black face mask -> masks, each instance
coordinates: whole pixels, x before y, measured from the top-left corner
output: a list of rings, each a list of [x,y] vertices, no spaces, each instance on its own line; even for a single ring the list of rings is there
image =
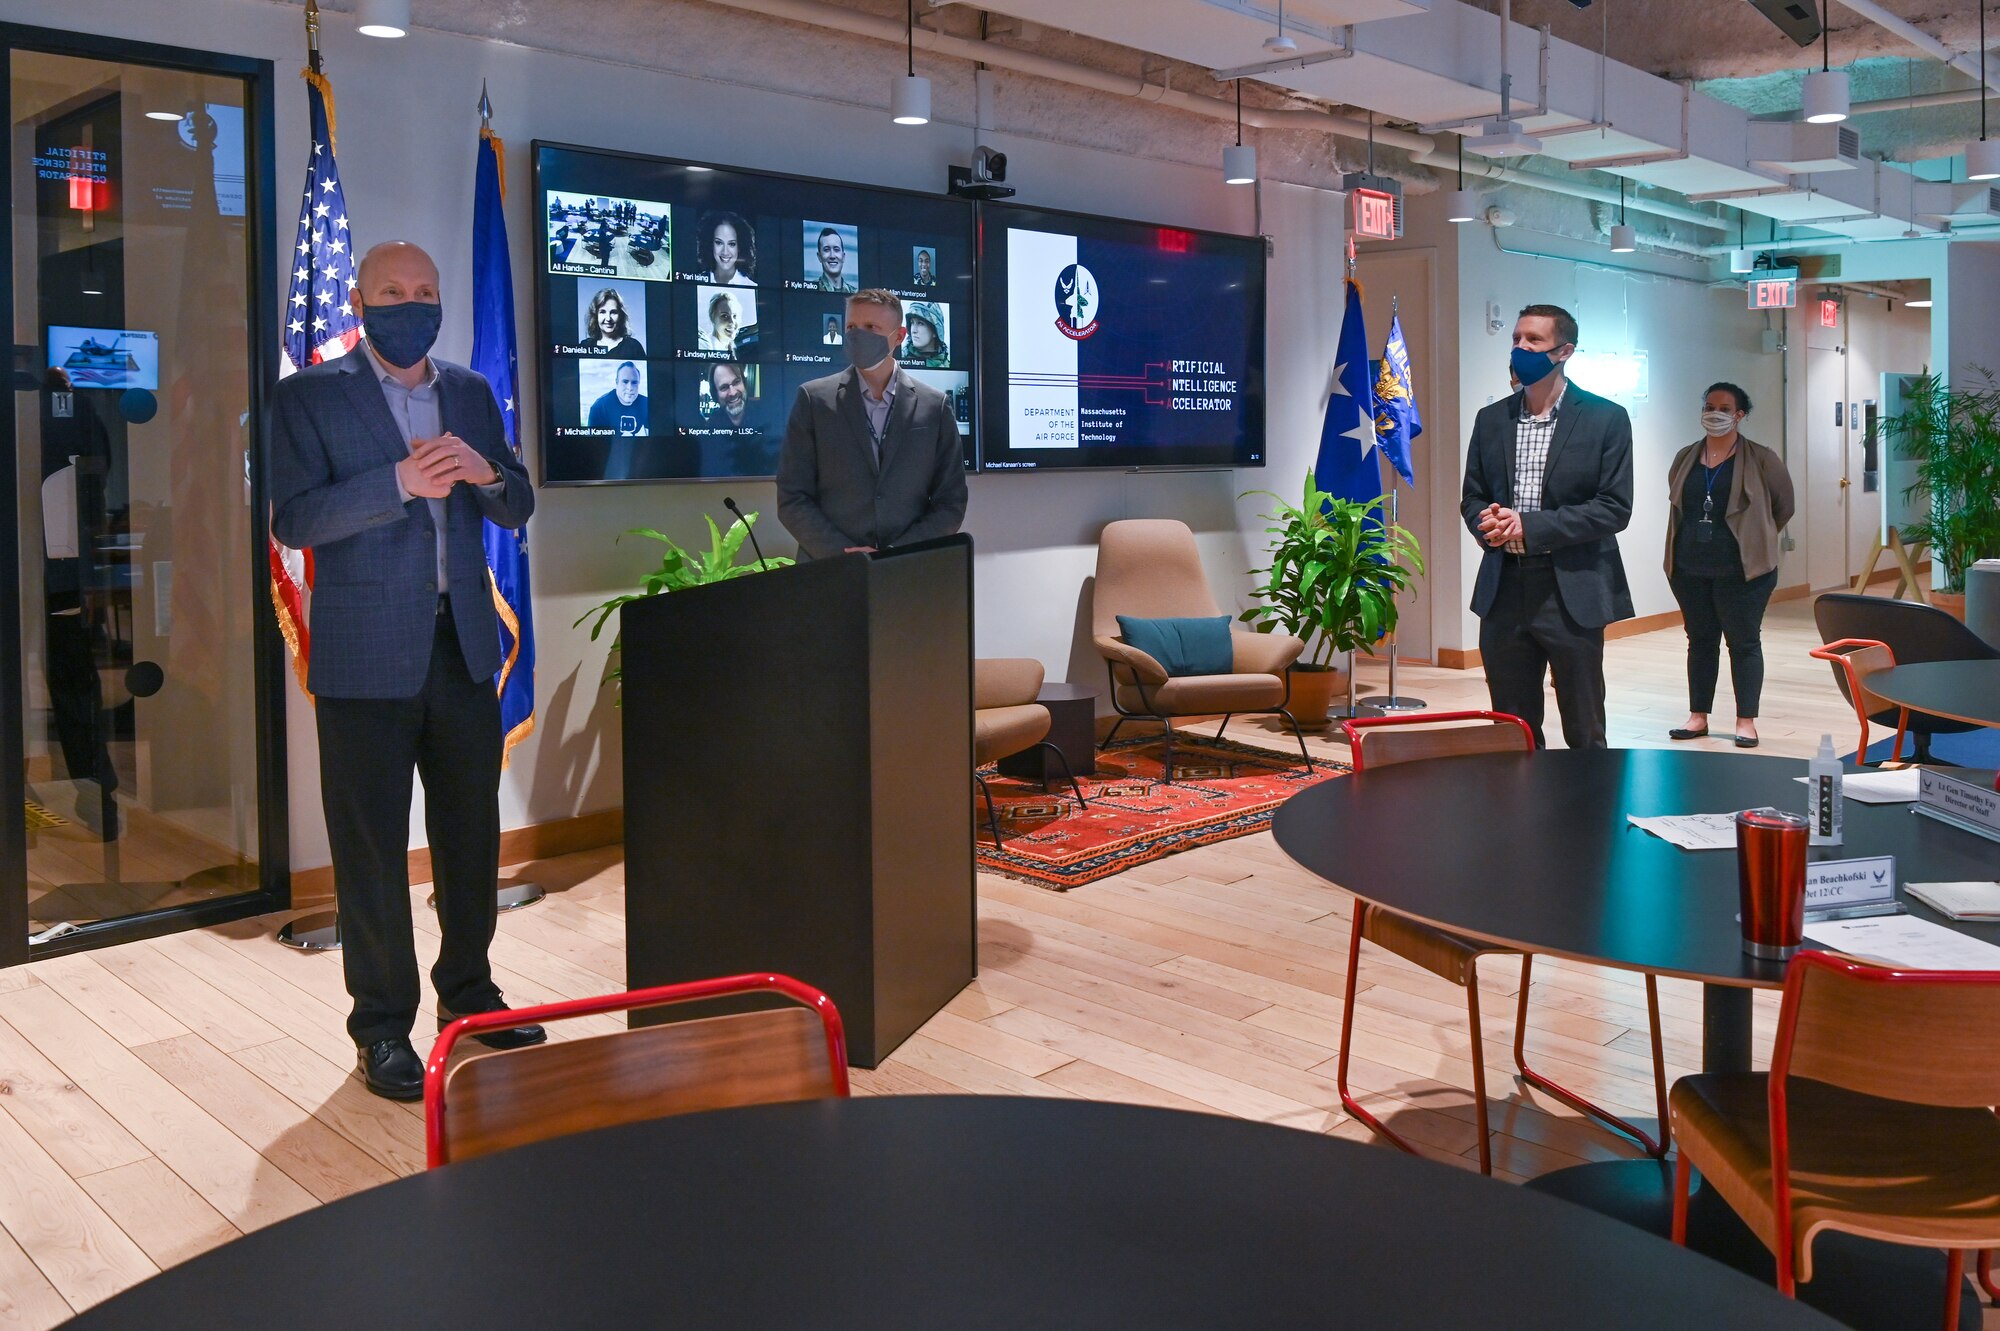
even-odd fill
[[[363,314],[364,329],[371,347],[389,364],[402,368],[414,367],[424,359],[436,340],[442,322],[442,306],[437,302],[406,301],[397,304],[364,305]]]
[[[867,370],[876,367],[889,357],[892,348],[888,338],[872,330],[851,326],[846,332],[845,345],[847,359],[856,369]]]

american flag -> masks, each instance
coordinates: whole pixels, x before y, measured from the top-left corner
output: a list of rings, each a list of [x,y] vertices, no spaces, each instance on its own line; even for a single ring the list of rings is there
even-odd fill
[[[283,319],[281,377],[352,351],[360,338],[360,325],[347,300],[358,279],[344,195],[336,165],[330,83],[316,69],[302,71],[308,87],[312,147],[293,254],[292,272]],[[273,538],[270,543],[272,594],[281,629],[293,654],[294,668],[302,688],[306,686],[310,656],[309,615],[313,571],[310,551],[291,550]]]

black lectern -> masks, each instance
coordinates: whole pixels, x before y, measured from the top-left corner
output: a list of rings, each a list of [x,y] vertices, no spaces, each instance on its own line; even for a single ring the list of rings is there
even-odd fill
[[[961,535],[886,552],[816,561],[629,603],[621,610],[628,980],[638,987],[758,970],[784,972],[828,992],[843,1013],[852,1064],[872,1068],[965,986],[974,973],[974,875],[972,841],[971,541]],[[651,1015],[655,1021],[690,1015],[678,1007]]]

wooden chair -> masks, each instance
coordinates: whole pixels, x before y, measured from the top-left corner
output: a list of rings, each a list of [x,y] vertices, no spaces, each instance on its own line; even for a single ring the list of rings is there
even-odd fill
[[[1855,708],[1860,727],[1859,744],[1856,755],[1856,762],[1865,766],[1871,718],[1884,718],[1891,710],[1897,715],[1897,733],[1889,761],[1899,761],[1903,740],[1909,725],[1909,711],[1866,689],[1865,681],[1872,674],[1894,667],[1897,663],[1893,650],[1881,641],[1857,638],[1843,638],[1810,650],[1811,657],[1831,662],[1842,693]]]
[[[748,1105],[849,1095],[844,1033],[838,1012],[828,996],[787,976],[764,973],[677,984],[459,1018],[439,1035],[427,1064],[424,1094],[429,1168],[563,1135],[671,1115]],[[760,992],[781,994],[803,1004],[631,1029],[614,1034],[557,1042],[471,1059],[446,1073],[449,1056],[459,1039],[487,1030]]]
[[[1837,1230],[1885,1242],[1944,1249],[1948,1253],[1945,1327],[1956,1328],[1965,1252],[2000,1246],[2000,1056],[2000,972],[1898,971],[1820,952],[1803,952],[1789,966],[1769,1073],[1696,1074],[1675,1082],[1669,1104],[1678,1143],[1673,1238],[1685,1245],[1691,1171],[1698,1170],[1775,1255],[1778,1289],[1789,1296],[1813,1276],[1812,1245],[1820,1231]]]
[[[1002,844],[996,808],[988,783],[978,768],[1031,748],[1040,747],[1055,759],[1069,782],[1080,810],[1089,806],[1062,750],[1046,739],[1053,722],[1048,708],[1036,701],[1044,680],[1044,668],[1038,660],[1018,658],[975,659],[974,663],[974,778],[985,801],[989,826],[996,848]]]
[[[1532,956],[1461,935],[1356,901],[1346,979],[1346,1000],[1337,1068],[1337,1088],[1343,1105],[1350,1114],[1405,1151],[1415,1153],[1412,1147],[1356,1101],[1347,1085],[1361,943],[1366,939],[1466,989],[1477,1131],[1481,1172],[1492,1173],[1477,972],[1477,960],[1488,955],[1521,956],[1522,965],[1514,1046],[1515,1060],[1522,1080],[1629,1136],[1655,1158],[1665,1156],[1667,1107],[1656,977],[1648,974],[1645,980],[1662,1138],[1658,1141],[1638,1127],[1534,1071],[1524,1060]],[[1355,773],[1396,763],[1495,752],[1535,752],[1533,732],[1519,717],[1491,711],[1460,711],[1387,716],[1343,721]],[[1483,725],[1447,724],[1483,720]]]

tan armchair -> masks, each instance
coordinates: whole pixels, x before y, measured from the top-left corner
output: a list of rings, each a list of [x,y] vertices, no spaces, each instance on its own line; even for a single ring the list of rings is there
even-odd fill
[[[1235,713],[1278,714],[1292,726],[1308,771],[1313,767],[1297,722],[1288,710],[1289,684],[1285,671],[1304,651],[1304,644],[1293,636],[1232,628],[1233,666],[1230,674],[1171,677],[1156,659],[1121,640],[1117,615],[1147,618],[1200,617],[1222,615],[1207,584],[1192,531],[1176,520],[1138,519],[1111,522],[1101,532],[1093,602],[1093,639],[1110,672],[1111,700],[1119,718],[1104,741],[1108,743],[1126,719],[1159,719],[1166,729],[1166,780],[1172,781],[1174,717],[1223,714],[1218,739]]]
[[[1065,756],[1059,748],[1045,740],[1052,723],[1048,709],[1035,701],[1042,687],[1045,670],[1039,661],[1028,659],[974,660],[975,779],[985,799],[989,826],[997,848],[1002,842],[991,790],[976,768],[1034,747],[1045,747],[1057,760],[1069,780],[1080,809],[1088,807]]]

